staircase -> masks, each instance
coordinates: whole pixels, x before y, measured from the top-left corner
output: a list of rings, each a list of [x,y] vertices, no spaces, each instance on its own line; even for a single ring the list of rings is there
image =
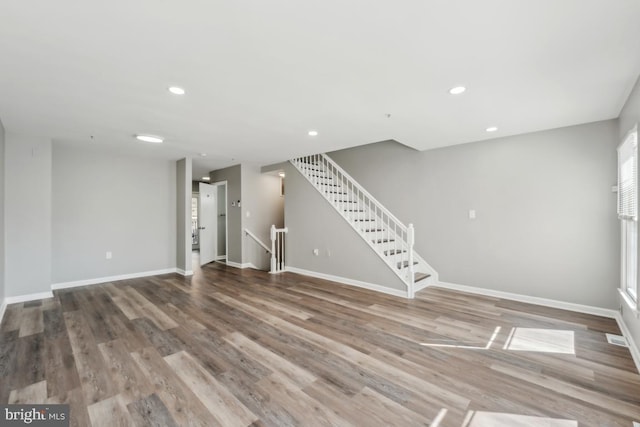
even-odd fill
[[[417,291],[433,283],[437,283],[438,277],[437,272],[414,251],[414,229],[412,224],[405,225],[400,221],[337,164],[324,153],[290,160],[293,165],[324,197],[405,284],[408,298],[413,298]]]

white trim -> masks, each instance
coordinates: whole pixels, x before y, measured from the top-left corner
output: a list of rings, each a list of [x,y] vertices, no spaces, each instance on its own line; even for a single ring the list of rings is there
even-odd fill
[[[175,271],[176,273],[186,277],[187,276],[191,276],[194,274],[192,270],[185,270],[178,268],[176,268]]]
[[[409,298],[406,291],[390,288],[383,286],[362,281],[326,274],[302,269],[294,267],[287,266],[284,271],[303,275],[322,279],[371,290],[403,298]]]
[[[0,325],[2,322],[2,320],[7,306],[6,301],[4,298],[0,304]]]
[[[624,290],[620,288],[618,288],[618,292],[621,298],[635,316],[637,318],[639,317],[640,311],[639,313],[637,302],[633,300],[626,290]]]
[[[170,268],[166,269],[143,272],[120,275],[103,277],[76,281],[64,282],[53,284],[50,286],[54,290],[78,287],[103,283],[150,276],[173,273],[179,272],[177,268]]]
[[[35,300],[45,299],[54,297],[52,291],[47,291],[45,292],[35,293],[10,297],[6,297],[4,302],[6,306],[17,303],[26,302],[30,301]]]
[[[215,260],[215,261],[224,260],[226,259],[226,255],[218,255]]]
[[[476,294],[523,302],[571,311],[589,314],[615,319],[618,313],[616,310],[578,304],[555,300],[512,293],[488,289],[456,284],[445,282],[439,282],[433,286]]]
[[[258,269],[251,263],[238,263],[231,261],[227,260],[226,263],[229,266],[236,268],[243,269],[247,268],[251,268]]]
[[[414,294],[419,291],[424,289],[432,285],[432,284],[428,282],[431,278],[426,278],[416,284],[414,284]]]
[[[617,311],[615,318],[621,331],[623,335],[626,339],[628,344],[628,347],[636,367],[637,370],[640,374],[640,353],[639,349],[637,345],[633,339],[632,335],[626,324],[622,315]]]

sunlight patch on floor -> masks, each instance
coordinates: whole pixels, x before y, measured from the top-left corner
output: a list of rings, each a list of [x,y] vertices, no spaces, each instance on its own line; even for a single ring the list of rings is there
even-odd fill
[[[575,354],[574,339],[574,332],[567,330],[539,329],[530,328],[513,328],[509,337],[502,349],[516,351],[526,351],[556,353],[571,354]]]
[[[494,331],[492,335],[485,346],[474,346],[458,344],[450,343],[451,342],[443,343],[420,343],[420,345],[425,346],[434,347],[455,348],[477,350],[486,350],[490,348],[501,330],[500,325],[494,329]]]
[[[461,427],[578,427],[578,422],[574,420],[560,419],[531,416],[503,413],[476,411],[469,411]]]

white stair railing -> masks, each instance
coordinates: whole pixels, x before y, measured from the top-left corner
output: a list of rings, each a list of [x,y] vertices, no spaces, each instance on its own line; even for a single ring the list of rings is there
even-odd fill
[[[250,237],[263,248],[266,252],[270,254],[270,273],[279,273],[285,271],[285,244],[284,235],[288,232],[288,228],[277,229],[273,224],[270,229],[271,249],[254,234],[250,230],[246,229],[244,230],[246,235]]]
[[[406,226],[335,162],[323,153],[294,159],[290,161],[324,196],[330,203],[361,235],[364,239],[407,285],[407,296],[412,299],[414,295],[415,274],[414,267],[414,252],[415,232],[412,224]]]
[[[285,271],[285,235],[288,231],[288,228],[277,229],[273,224],[270,231],[271,243],[271,264],[270,273],[274,274]]]

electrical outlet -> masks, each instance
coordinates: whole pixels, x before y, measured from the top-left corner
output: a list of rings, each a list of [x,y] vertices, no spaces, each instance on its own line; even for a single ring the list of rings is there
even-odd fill
[[[106,259],[108,260],[112,259],[112,253],[111,251],[107,251],[106,254]]]

